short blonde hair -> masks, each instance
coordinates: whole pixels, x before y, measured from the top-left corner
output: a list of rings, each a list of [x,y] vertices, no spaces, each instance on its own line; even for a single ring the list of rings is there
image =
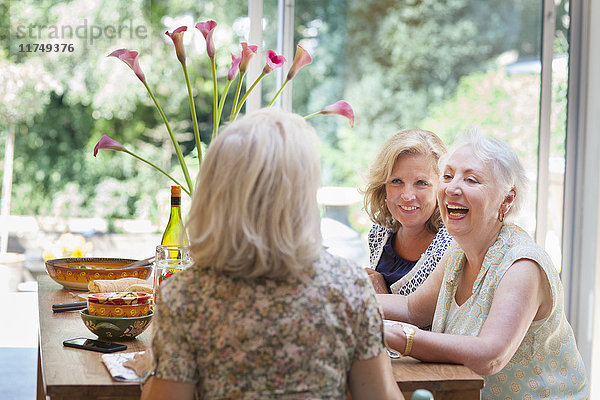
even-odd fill
[[[196,264],[236,277],[252,278],[265,277],[278,279],[297,274],[316,260],[322,248],[319,213],[316,196],[320,181],[320,165],[317,149],[317,137],[313,129],[301,116],[274,109],[264,109],[247,115],[228,125],[210,146],[199,172],[186,227],[189,233],[192,255]]]
[[[438,163],[440,157],[448,151],[442,140],[432,132],[420,129],[406,129],[398,132],[386,140],[371,165],[366,180],[366,187],[364,193],[364,204],[365,210],[373,222],[396,232],[401,226],[400,222],[394,219],[386,204],[386,192],[385,185],[390,176],[396,161],[403,155],[423,155],[432,157],[432,165],[436,174],[440,174]],[[436,233],[442,225],[438,204],[426,224],[427,229],[432,233]]]

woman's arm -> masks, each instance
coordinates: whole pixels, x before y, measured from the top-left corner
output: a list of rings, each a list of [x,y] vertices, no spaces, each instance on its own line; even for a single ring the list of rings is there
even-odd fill
[[[370,279],[374,289],[377,294],[389,294],[389,292],[384,278],[382,274],[371,268],[367,267],[365,269]]]
[[[552,306],[552,297],[549,282],[543,270],[532,260],[519,260],[510,267],[498,285],[488,316],[478,336],[467,336],[435,333],[419,330],[415,332],[411,356],[424,361],[445,362],[463,364],[482,375],[496,374],[508,363],[521,343],[532,321],[547,318]],[[402,351],[406,344],[406,338],[400,326],[385,327],[386,340],[391,347]]]
[[[407,296],[396,294],[381,294],[376,296],[382,306],[384,313],[386,319],[408,322],[420,327],[431,325],[435,311],[438,296],[444,274],[445,256],[443,256],[438,266],[425,281],[422,285],[417,288],[414,292]]]
[[[352,397],[352,400],[391,399],[405,399],[400,391],[394,378],[390,358],[384,351],[380,355],[370,359],[359,361],[353,361],[349,376],[349,386]]]
[[[141,400],[172,400],[176,399],[181,400],[194,400],[195,384],[191,382],[178,382],[151,377],[144,385],[142,391]]]

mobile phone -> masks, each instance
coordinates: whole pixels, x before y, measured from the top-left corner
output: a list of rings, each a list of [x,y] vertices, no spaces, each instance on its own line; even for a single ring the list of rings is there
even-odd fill
[[[70,339],[63,341],[63,345],[67,347],[71,347],[106,353],[118,352],[119,351],[126,350],[127,346],[123,344],[114,343],[91,339],[80,337],[82,338],[76,338]]]

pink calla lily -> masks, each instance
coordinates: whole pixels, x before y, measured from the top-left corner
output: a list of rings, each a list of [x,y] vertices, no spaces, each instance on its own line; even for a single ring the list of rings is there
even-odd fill
[[[167,31],[164,33],[171,38],[175,46],[177,58],[181,63],[185,63],[186,61],[185,49],[183,43],[183,35],[187,28],[186,26],[181,26],[170,33]]]
[[[331,114],[343,116],[347,118],[350,122],[351,127],[355,126],[354,125],[354,113],[352,108],[349,103],[343,100],[340,100],[335,103],[327,106],[322,109],[319,113],[326,115]]]
[[[102,149],[108,149],[118,151],[124,151],[125,147],[120,143],[106,135],[103,135],[101,139],[99,141],[94,148],[94,154],[93,152],[94,157],[96,157],[99,150]]]
[[[214,29],[216,28],[217,24],[214,20],[209,20],[209,21],[197,23],[195,26],[203,35],[206,41],[207,51],[209,57],[214,58],[216,52],[214,43],[213,38]]]
[[[244,73],[247,71],[248,65],[253,56],[255,55],[258,49],[258,46],[253,45],[249,45],[245,42],[241,42],[242,50],[242,59],[240,65],[240,73]]]
[[[242,60],[242,56],[236,56],[232,53],[232,63],[230,68],[228,72],[228,77],[226,78],[230,81],[232,81],[236,77],[238,73],[240,68],[240,64]]]
[[[272,50],[267,50],[266,55],[266,64],[264,68],[262,73],[265,75],[269,73],[273,70],[282,67],[286,60],[284,56],[278,55]]]
[[[297,45],[297,49],[295,55],[293,63],[287,75],[286,80],[290,80],[294,78],[294,77],[303,66],[307,65],[312,63],[312,59],[309,53],[299,45]]]
[[[133,70],[136,75],[141,81],[145,83],[145,77],[140,67],[138,59],[138,52],[125,49],[119,49],[114,51],[107,56],[112,56],[118,58],[124,62]]]

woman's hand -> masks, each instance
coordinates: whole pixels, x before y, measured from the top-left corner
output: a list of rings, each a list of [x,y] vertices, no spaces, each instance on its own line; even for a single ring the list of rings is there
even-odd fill
[[[388,294],[389,292],[383,275],[371,268],[365,268],[371,280],[371,282],[377,294]]]
[[[395,352],[399,354],[403,353],[406,346],[406,336],[402,328],[401,322],[393,325],[384,325],[384,339],[387,346]]]

